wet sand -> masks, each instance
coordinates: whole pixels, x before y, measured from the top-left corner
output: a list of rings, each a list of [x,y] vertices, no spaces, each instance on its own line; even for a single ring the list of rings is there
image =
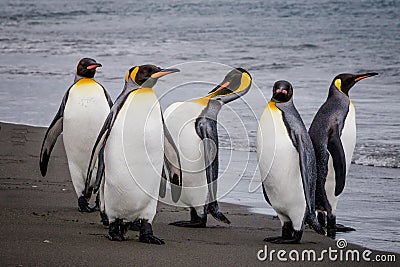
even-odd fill
[[[177,265],[186,266],[190,265],[251,266],[288,263],[279,261],[275,253],[273,258],[262,262],[257,259],[257,252],[267,244],[262,239],[268,236],[280,235],[280,222],[270,216],[250,213],[244,206],[221,203],[221,208],[232,221],[232,225],[224,225],[209,217],[208,229],[188,229],[169,226],[168,223],[188,218],[188,212],[183,209],[160,204],[153,226],[155,235],[165,240],[166,244],[162,246],[143,244],[138,241],[138,232],[131,231],[127,233],[128,240],[124,242],[111,242],[106,238],[107,229],[101,225],[98,213],[78,213],[77,208],[77,199],[70,180],[62,139],[58,140],[51,157],[47,177],[41,177],[38,165],[40,148],[45,128],[0,123],[0,207],[1,213],[0,266],[98,266]],[[285,249],[288,262],[292,262],[287,254],[294,249],[300,253],[305,250],[315,249],[318,258],[322,250],[331,248],[337,250],[336,241],[319,235],[306,228],[300,245],[284,245],[268,244],[268,251]],[[363,261],[359,262],[333,261],[325,253],[324,262],[329,264],[345,266],[373,264]],[[368,258],[374,259],[375,255],[395,255],[399,261],[399,254],[374,251]],[[357,249],[361,253],[366,249],[349,243],[343,251]],[[318,264],[311,262],[300,262],[304,264]]]

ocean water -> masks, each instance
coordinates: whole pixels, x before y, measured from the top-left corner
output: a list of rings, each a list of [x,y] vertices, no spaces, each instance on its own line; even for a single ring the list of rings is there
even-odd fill
[[[222,1],[178,0],[162,1],[60,1],[40,0],[36,1],[2,0],[0,4],[0,121],[47,126],[57,110],[63,95],[72,82],[77,61],[83,57],[92,57],[103,64],[96,76],[115,99],[122,88],[125,73],[133,65],[152,63],[162,67],[177,66],[183,71],[159,82],[157,89],[163,109],[173,102],[204,96],[217,83],[221,81],[230,67],[244,67],[252,74],[254,81],[251,91],[242,99],[229,104],[220,113],[220,146],[231,151],[254,152],[257,121],[270,97],[274,80],[288,79],[295,88],[294,102],[308,127],[318,108],[326,99],[328,87],[335,75],[345,72],[356,73],[375,71],[380,75],[362,81],[349,92],[357,113],[357,144],[353,158],[353,164],[385,168],[390,179],[381,180],[368,176],[374,183],[348,183],[346,190],[356,190],[347,197],[357,199],[365,197],[365,192],[382,195],[382,203],[394,201],[395,218],[392,210],[387,210],[388,221],[376,222],[373,227],[382,238],[380,242],[371,241],[369,247],[399,251],[398,228],[400,218],[398,193],[383,194],[383,185],[398,189],[400,176],[400,104],[400,55],[400,3],[394,0],[302,1],[288,0]],[[228,198],[234,202],[238,199],[252,199],[253,195],[233,189],[232,193],[241,196]],[[346,217],[357,221],[357,210],[347,208]],[[351,234],[351,241],[363,243],[356,234]],[[255,197],[253,207],[257,207],[263,200]],[[367,200],[364,205],[369,213],[379,211],[370,211]],[[382,240],[389,240],[386,247]]]

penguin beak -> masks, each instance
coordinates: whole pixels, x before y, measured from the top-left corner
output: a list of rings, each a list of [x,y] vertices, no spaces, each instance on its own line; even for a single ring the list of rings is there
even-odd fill
[[[227,87],[228,85],[229,87],[230,82],[226,82],[217,86],[212,90],[209,92],[209,94],[219,91]]]
[[[90,65],[85,68],[89,70],[96,69],[98,67],[102,67],[102,64],[98,63],[97,63]]]
[[[367,73],[358,75],[356,75],[354,80],[356,81],[354,82],[357,82],[363,79],[374,76],[378,75],[378,73],[372,72],[371,73]]]
[[[151,75],[151,78],[157,79],[169,74],[179,72],[181,71],[178,69],[163,69]]]

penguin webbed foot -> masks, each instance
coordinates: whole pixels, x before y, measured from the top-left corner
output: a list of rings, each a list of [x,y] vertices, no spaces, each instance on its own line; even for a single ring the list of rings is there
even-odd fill
[[[147,234],[145,235],[140,235],[139,240],[140,242],[150,244],[152,244],[161,245],[166,243],[161,239],[153,235]]]
[[[136,220],[129,223],[129,230],[136,231],[140,231],[141,225],[141,224],[140,220]]]
[[[112,241],[124,241],[127,239],[123,236],[126,232],[126,225],[124,225],[122,219],[116,219],[115,221],[109,224],[109,230],[108,239]]]
[[[303,231],[295,231],[294,230],[293,235],[288,236],[287,234],[289,233],[285,232],[283,236],[281,236],[265,238],[264,241],[276,244],[299,244],[303,233]]]
[[[280,236],[276,236],[274,237],[268,237],[264,239],[265,242],[269,242],[273,243],[274,241],[283,238]]]
[[[229,219],[221,212],[219,211],[219,207],[217,201],[214,201],[208,204],[207,205],[205,209],[206,209],[207,213],[209,213],[216,219],[224,223],[229,224],[231,223]]]
[[[351,227],[345,226],[342,224],[335,224],[335,231],[338,232],[348,232],[355,231],[357,230]]]
[[[105,212],[100,211],[100,215],[101,221],[104,226],[109,226],[109,222],[108,217]]]
[[[271,243],[278,244],[299,244],[300,242],[301,241],[296,238],[286,239],[285,239],[281,237],[272,241],[270,241]]]
[[[195,209],[191,207],[190,210],[191,221],[179,221],[168,224],[171,225],[180,227],[197,228],[204,228],[206,227],[207,217],[205,214],[200,217],[197,213]]]
[[[86,198],[84,196],[80,196],[78,199],[78,210],[79,212],[83,212],[90,213],[95,211],[95,209],[90,207],[88,202]]]
[[[175,222],[168,224],[179,227],[198,228],[206,228],[206,224],[205,222],[197,221],[199,222],[187,221],[179,221]]]
[[[161,245],[166,243],[161,239],[153,235],[152,225],[146,221],[148,220],[143,219],[141,220],[140,221],[140,230],[139,241],[143,243]]]

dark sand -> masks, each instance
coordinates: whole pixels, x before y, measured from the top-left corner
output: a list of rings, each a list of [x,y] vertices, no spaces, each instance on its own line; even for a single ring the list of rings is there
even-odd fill
[[[188,218],[188,211],[160,204],[153,224],[155,235],[165,240],[166,245],[161,246],[138,243],[138,233],[129,230],[127,242],[111,242],[106,237],[107,229],[103,227],[97,213],[78,213],[77,208],[77,199],[70,180],[61,137],[52,154],[46,178],[41,177],[38,166],[40,147],[45,129],[27,126],[2,123],[0,131],[0,207],[1,213],[0,266],[110,266],[167,265],[196,266],[200,265],[239,266],[269,265],[286,264],[278,261],[275,253],[272,263],[268,258],[264,263],[257,260],[257,252],[264,247],[263,238],[280,234],[280,220],[273,220],[271,216],[252,214],[244,207],[222,203],[222,210],[226,212],[232,222],[230,226],[219,223],[210,217],[208,229],[187,229],[170,226],[167,223]],[[284,249],[288,254],[293,248],[300,252],[309,249],[315,249],[318,257],[321,250],[330,248],[337,249],[336,241],[319,235],[308,229],[303,234],[302,245],[280,245],[268,244],[268,251]],[[325,253],[325,263],[344,266],[373,264],[365,262],[330,261]],[[375,255],[395,255],[398,261],[400,255],[393,253],[373,251],[369,258],[374,259]],[[344,251],[356,249],[362,252],[366,249],[349,243]],[[311,263],[301,261],[302,265]]]

